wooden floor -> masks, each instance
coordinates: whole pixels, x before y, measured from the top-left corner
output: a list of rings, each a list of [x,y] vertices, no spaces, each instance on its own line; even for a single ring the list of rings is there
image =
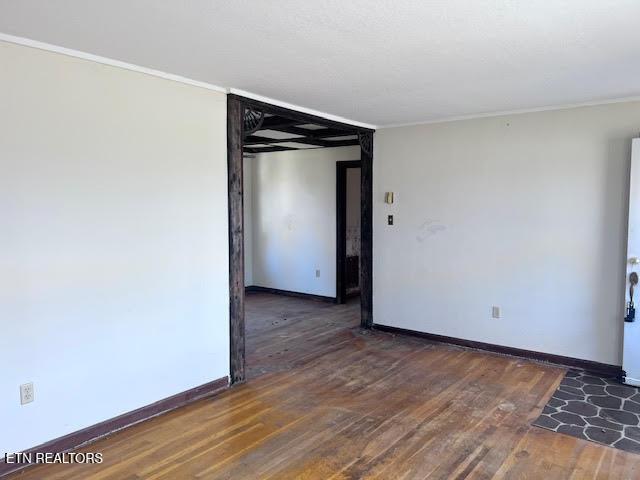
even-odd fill
[[[442,479],[575,479],[640,478],[640,456],[530,426],[563,376],[561,368],[378,332],[361,331],[358,327],[359,304],[337,305],[254,293],[247,298],[248,328],[247,344],[250,380],[213,398],[206,399],[115,434],[84,449],[105,454],[102,466],[49,466],[33,468],[14,478],[35,479],[312,479],[408,479],[419,478]]]
[[[359,298],[352,299],[345,305],[337,305],[330,303],[263,293],[248,293],[245,301],[246,331],[246,360],[247,378],[251,379],[266,373],[281,371],[287,371],[310,362],[327,353],[336,337],[352,330],[360,324]]]

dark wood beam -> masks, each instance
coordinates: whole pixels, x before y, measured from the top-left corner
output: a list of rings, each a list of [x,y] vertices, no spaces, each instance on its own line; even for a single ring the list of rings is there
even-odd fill
[[[325,147],[332,147],[354,145],[359,145],[358,139],[334,140],[336,141],[319,139],[312,137],[296,137],[279,139],[264,137],[257,135],[250,135],[244,139],[244,145],[272,144],[283,143],[290,143],[288,142]]]
[[[300,150],[299,148],[282,146],[272,146],[270,147],[244,147],[244,151],[248,153],[259,153],[274,152],[281,151],[296,150]]]
[[[356,130],[351,131],[335,129],[336,128],[310,129],[302,128],[295,126],[282,126],[270,129],[298,135],[303,135],[309,137],[319,139],[330,137],[334,137],[350,135],[358,135]]]
[[[358,145],[359,145],[359,142],[357,138],[356,139],[334,140],[325,140],[325,147],[353,146]]]
[[[318,116],[266,103],[254,99],[233,94],[227,96],[228,99],[236,99],[245,105],[253,108],[261,110],[267,113],[293,121],[293,125],[308,124],[315,124],[339,130],[348,134],[354,132],[369,133],[374,131],[368,128],[348,124],[328,119]],[[268,117],[264,120],[266,121],[274,117]],[[277,119],[272,122],[277,124]],[[264,126],[261,128],[268,128]]]
[[[279,139],[264,137],[257,135],[251,135],[246,137],[244,141],[244,145],[269,144],[290,142],[306,144],[311,145],[322,146],[326,146],[326,141],[319,140],[311,138],[303,137],[298,137]]]
[[[355,130],[351,131],[332,128],[312,129],[302,128],[297,126],[283,125],[278,125],[270,127],[268,129],[296,135],[301,135],[308,137],[319,139],[351,135],[357,135],[359,131]],[[267,128],[261,127],[262,130]]]
[[[291,119],[278,116],[274,116],[265,118],[262,124],[261,129],[276,129],[281,128],[298,125],[303,123],[298,120]]]

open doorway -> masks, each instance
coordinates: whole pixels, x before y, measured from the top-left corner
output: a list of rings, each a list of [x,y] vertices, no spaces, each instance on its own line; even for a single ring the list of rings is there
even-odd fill
[[[297,352],[308,354],[310,342],[320,350],[323,343],[314,341],[321,336],[321,326],[334,327],[336,322],[368,328],[372,325],[371,212],[373,131],[231,94],[228,98],[228,148],[230,271],[230,366],[232,383],[247,379],[247,344],[251,349],[250,361],[280,354],[295,362]],[[360,239],[350,238],[358,244],[357,286],[360,298],[339,306],[346,298],[345,283],[338,285],[339,247],[338,220],[337,164],[359,157],[360,170]],[[269,339],[299,339],[285,345],[269,344]],[[251,365],[250,377],[264,370],[260,365]]]

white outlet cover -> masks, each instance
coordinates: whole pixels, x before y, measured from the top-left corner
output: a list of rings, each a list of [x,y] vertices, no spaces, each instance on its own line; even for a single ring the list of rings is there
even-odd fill
[[[34,401],[34,386],[32,382],[26,384],[20,385],[20,395],[21,405],[30,403]]]

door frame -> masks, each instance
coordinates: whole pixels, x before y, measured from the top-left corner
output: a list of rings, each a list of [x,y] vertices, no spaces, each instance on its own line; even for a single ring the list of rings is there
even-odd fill
[[[347,186],[347,170],[350,168],[356,168],[361,169],[362,162],[358,160],[352,161],[340,161],[336,162],[336,303],[340,304],[345,303],[346,299],[346,214],[347,200],[346,196]]]
[[[316,124],[331,128],[346,129],[357,132],[361,151],[361,258],[360,279],[361,301],[361,327],[369,329],[373,326],[372,303],[372,252],[373,150],[373,138],[374,130],[336,121],[229,93],[227,97],[227,151],[228,173],[228,219],[229,241],[229,309],[230,353],[230,382],[233,384],[245,381],[245,326],[244,243],[243,178],[243,155],[244,121],[245,110],[283,116],[305,123]]]
[[[636,387],[640,386],[640,355],[635,345],[640,337],[640,285],[635,285],[634,290],[633,302],[632,304],[630,276],[633,272],[639,273],[638,262],[640,253],[637,246],[640,241],[640,237],[637,225],[640,218],[640,211],[635,200],[639,195],[637,183],[640,179],[640,138],[632,138],[631,143],[631,151],[629,169],[628,207],[627,232],[627,239],[625,259],[624,307],[624,314],[622,352],[622,367],[621,382]],[[633,318],[627,318],[629,306],[634,306],[634,313]]]

